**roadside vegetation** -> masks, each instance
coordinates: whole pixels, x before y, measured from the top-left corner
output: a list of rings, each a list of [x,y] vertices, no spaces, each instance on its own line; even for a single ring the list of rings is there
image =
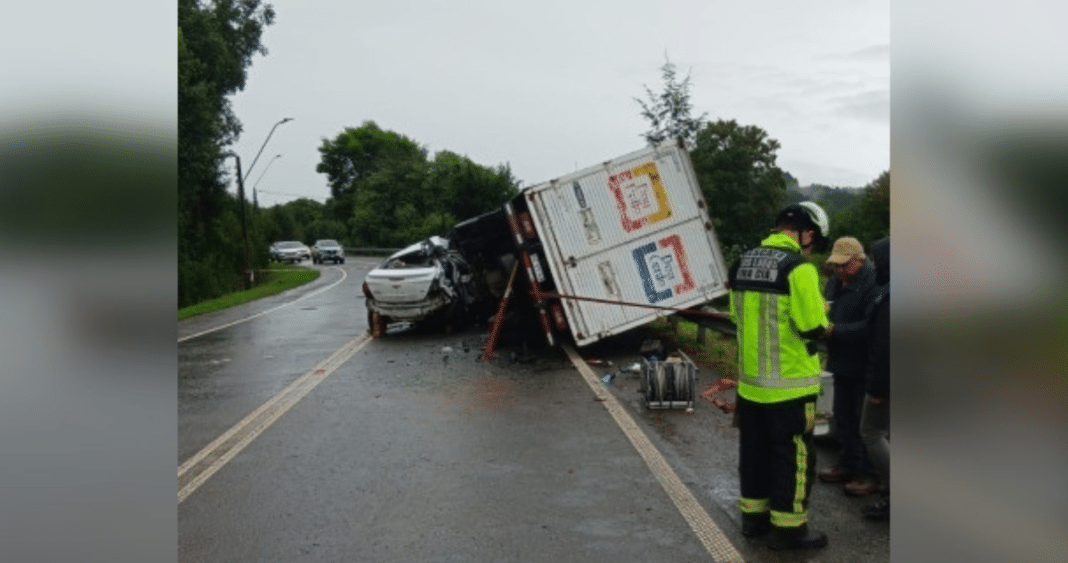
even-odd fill
[[[178,310],[178,320],[212,312],[243,304],[253,300],[277,294],[287,290],[316,280],[320,275],[320,271],[316,269],[300,266],[276,264],[269,264],[269,270],[263,281],[251,289],[228,294],[192,305]]]
[[[704,344],[697,343],[698,324],[679,318],[677,322],[677,329],[665,318],[660,318],[646,325],[645,330],[654,338],[659,339],[666,350],[682,350],[700,369],[708,369],[714,372],[715,379],[726,377],[734,380],[738,378],[737,359],[737,346],[736,337],[710,329],[706,331]]]

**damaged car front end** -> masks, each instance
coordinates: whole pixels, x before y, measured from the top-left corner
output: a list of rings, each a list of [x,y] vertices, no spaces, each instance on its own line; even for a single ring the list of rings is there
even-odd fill
[[[366,276],[363,287],[368,313],[368,323],[374,337],[385,336],[387,324],[395,322],[421,323],[439,321],[449,330],[465,323],[472,298],[469,288],[472,276],[469,267],[458,253],[449,249],[449,241],[443,237],[433,236],[396,252]]]

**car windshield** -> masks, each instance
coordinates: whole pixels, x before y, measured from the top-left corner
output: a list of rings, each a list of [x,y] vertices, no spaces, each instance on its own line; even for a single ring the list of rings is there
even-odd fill
[[[337,242],[335,240],[325,239],[327,240],[323,240],[317,241],[317,246],[339,246]]]
[[[298,242],[281,242],[276,246],[279,248],[299,248],[303,246],[303,244]]]

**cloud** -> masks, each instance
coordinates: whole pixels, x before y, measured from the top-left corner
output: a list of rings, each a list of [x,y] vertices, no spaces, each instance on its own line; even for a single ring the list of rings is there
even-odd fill
[[[833,112],[841,116],[880,123],[889,123],[890,107],[889,90],[872,90],[835,98],[830,100],[833,107]]]
[[[878,44],[846,54],[846,58],[863,61],[889,62],[890,54],[890,46],[887,42],[886,44]]]

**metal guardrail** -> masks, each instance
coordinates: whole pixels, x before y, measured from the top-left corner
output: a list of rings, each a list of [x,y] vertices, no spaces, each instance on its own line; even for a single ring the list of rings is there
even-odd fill
[[[347,248],[346,246],[345,251],[346,256],[352,255],[353,256],[388,256],[402,249],[399,248]]]
[[[688,315],[681,313],[669,317],[669,322],[677,332],[677,323],[680,317],[696,324],[698,328],[696,340],[700,345],[705,343],[707,330],[715,330],[721,333],[735,336],[737,331],[736,325],[730,319],[729,313],[710,307],[704,307],[702,315]],[[826,352],[826,343],[822,341],[816,341],[816,350]]]

